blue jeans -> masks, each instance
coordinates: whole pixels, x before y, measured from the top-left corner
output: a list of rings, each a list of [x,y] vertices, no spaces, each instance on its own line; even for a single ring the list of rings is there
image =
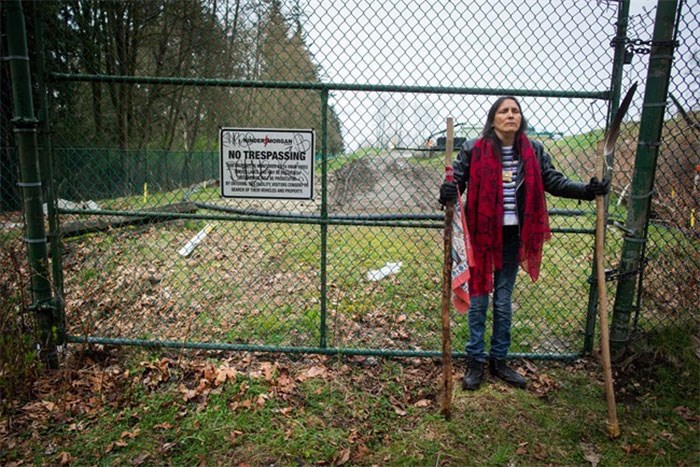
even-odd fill
[[[506,357],[511,341],[512,305],[512,295],[519,266],[518,259],[518,253],[519,239],[517,233],[513,235],[507,235],[504,231],[502,265],[502,269],[494,272],[493,313],[493,326],[490,345],[490,351],[487,355],[484,340],[487,310],[489,302],[489,295],[483,295],[471,297],[468,313],[468,319],[470,339],[466,346],[466,351],[469,357],[480,362],[485,362],[489,356],[493,358],[502,359]]]

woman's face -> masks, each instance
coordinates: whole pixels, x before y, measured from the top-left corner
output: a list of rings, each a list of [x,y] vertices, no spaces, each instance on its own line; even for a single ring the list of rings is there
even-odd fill
[[[495,114],[493,125],[496,132],[499,138],[510,137],[514,136],[520,127],[522,118],[518,105],[513,99],[506,99],[500,105]]]

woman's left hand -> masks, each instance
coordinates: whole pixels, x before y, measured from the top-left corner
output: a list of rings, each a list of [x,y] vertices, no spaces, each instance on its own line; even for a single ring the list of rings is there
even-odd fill
[[[595,196],[602,196],[607,195],[610,191],[610,178],[604,178],[602,182],[596,177],[592,177],[590,181],[586,186],[587,192]]]

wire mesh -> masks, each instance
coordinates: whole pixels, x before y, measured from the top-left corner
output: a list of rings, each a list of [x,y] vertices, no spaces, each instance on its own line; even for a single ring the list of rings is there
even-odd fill
[[[42,2],[47,54],[49,120],[62,241],[67,333],[122,342],[168,341],[284,350],[325,348],[388,353],[439,351],[442,216],[436,195],[442,179],[445,117],[455,117],[457,142],[478,136],[494,95],[518,94],[530,127],[529,136],[542,142],[559,170],[576,181],[590,179],[607,119],[619,2],[597,1],[344,2],[223,0]],[[698,248],[698,72],[697,7],[684,2],[670,90],[675,105],[669,105],[657,175],[639,324],[647,328],[696,318],[700,256]],[[582,351],[589,297],[595,215],[592,203],[547,197],[555,237],[547,244],[541,280],[533,284],[522,274],[516,286],[512,352],[544,357],[569,355]],[[315,129],[317,136],[313,200],[221,198],[218,137],[219,127]],[[11,129],[7,66],[2,64],[2,245],[21,243],[22,211],[16,184],[16,151]],[[626,191],[631,179],[642,102],[639,96],[625,123],[616,157],[609,218],[624,221]],[[628,28],[629,38],[651,39],[655,10],[632,11]],[[639,51],[623,69],[623,90],[636,80],[643,89],[647,55]],[[453,314],[454,348],[462,349],[468,337],[466,317]],[[606,257],[619,258],[622,237],[611,228]],[[190,254],[179,254],[188,242],[197,243]],[[28,22],[38,18],[28,4]]]

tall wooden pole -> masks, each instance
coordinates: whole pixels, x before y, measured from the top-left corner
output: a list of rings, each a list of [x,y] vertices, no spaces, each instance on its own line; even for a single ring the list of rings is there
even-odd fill
[[[595,250],[597,285],[599,297],[599,311],[601,342],[601,350],[603,362],[605,389],[608,411],[607,427],[609,436],[615,438],[621,435],[617,417],[611,361],[608,319],[606,282],[604,264],[604,244],[606,219],[605,210],[605,195],[596,195],[596,241]],[[597,164],[596,177],[602,181],[607,177],[608,160],[612,160],[612,156],[623,118],[630,104],[638,83],[634,83],[627,92],[605,136],[602,152]]]
[[[452,262],[452,222],[454,214],[454,200],[447,200],[445,207],[444,247],[443,282],[441,310],[442,334],[442,376],[440,388],[440,410],[447,421],[451,418],[451,404],[453,388],[451,348],[450,315],[452,290],[451,286]],[[447,117],[447,124],[446,142],[445,151],[445,181],[454,181],[451,157],[453,150],[453,137],[454,127],[453,118]]]
[[[605,210],[604,195],[596,195],[596,268],[599,299],[599,309],[601,344],[604,374],[605,390],[608,412],[607,428],[609,436],[615,438],[621,435],[617,417],[610,352],[606,285],[604,263]],[[603,180],[605,173],[604,157],[602,157],[599,166],[598,176],[599,180]]]

